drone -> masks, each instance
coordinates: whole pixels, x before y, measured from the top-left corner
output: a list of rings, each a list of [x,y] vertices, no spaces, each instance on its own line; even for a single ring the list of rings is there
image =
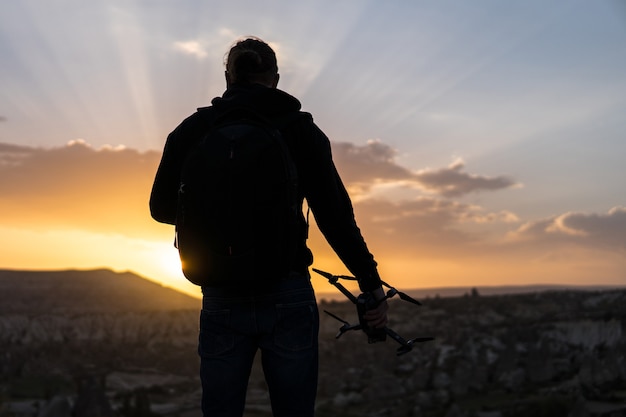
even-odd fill
[[[392,287],[383,281],[381,281],[382,285],[389,289],[383,298],[379,300],[375,299],[372,293],[368,292],[363,293],[356,297],[339,282],[339,279],[352,280],[356,281],[357,278],[350,276],[336,275],[313,268],[313,271],[323,276],[353,303],[356,305],[359,319],[359,324],[351,324],[347,321],[326,310],[324,312],[335,319],[343,323],[338,332],[335,338],[338,339],[346,332],[352,330],[361,330],[365,332],[368,338],[368,343],[374,343],[386,340],[386,336],[390,336],[394,340],[401,345],[396,352],[397,356],[405,354],[411,351],[415,343],[420,343],[434,340],[434,337],[418,337],[411,339],[405,339],[389,327],[377,328],[371,328],[363,317],[366,311],[376,308],[380,303],[397,295],[403,300],[419,306],[421,303],[404,293]]]

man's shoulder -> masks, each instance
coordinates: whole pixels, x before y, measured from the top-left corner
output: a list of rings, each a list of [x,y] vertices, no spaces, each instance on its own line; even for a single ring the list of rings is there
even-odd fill
[[[289,112],[278,114],[273,117],[281,127],[297,127],[301,128],[306,127],[313,125],[313,118],[311,114],[306,112],[300,111],[293,111]]]
[[[203,107],[199,108],[193,113],[188,116],[180,122],[175,131],[183,133],[184,132],[194,131],[207,125],[214,112],[210,106],[208,107]]]

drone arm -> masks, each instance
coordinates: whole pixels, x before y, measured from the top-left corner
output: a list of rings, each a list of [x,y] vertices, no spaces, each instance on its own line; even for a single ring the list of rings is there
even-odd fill
[[[336,281],[330,281],[330,283],[336,287],[341,292],[353,303],[356,304],[357,302],[357,298],[350,292],[340,283]]]
[[[327,272],[319,270],[320,269],[313,268],[313,271],[323,276],[343,294],[353,303],[356,304],[357,302],[357,298],[340,283],[337,281],[344,276],[337,276]]]
[[[384,329],[387,334],[393,339],[400,344],[404,346],[408,345],[408,341],[401,336],[389,327],[385,327]]]

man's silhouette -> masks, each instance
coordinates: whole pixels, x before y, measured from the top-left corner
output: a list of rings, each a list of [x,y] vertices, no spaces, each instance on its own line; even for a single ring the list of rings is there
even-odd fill
[[[236,277],[238,281],[249,281],[249,285],[202,285],[203,302],[200,320],[199,354],[201,358],[202,410],[206,417],[242,417],[244,408],[247,385],[255,353],[260,349],[265,377],[269,388],[273,414],[279,417],[313,417],[318,375],[318,338],[319,316],[308,269],[314,259],[306,244],[306,233],[302,232],[297,242],[287,273],[275,274],[270,271],[257,269],[250,276]],[[314,123],[311,115],[300,111],[301,105],[297,99],[277,88],[279,77],[275,53],[269,45],[257,38],[247,38],[236,43],[229,51],[226,63],[226,90],[222,96],[213,99],[210,107],[202,109],[185,119],[168,137],[152,190],[150,205],[153,218],[160,222],[176,224],[178,196],[182,166],[194,145],[206,134],[214,120],[234,109],[252,110],[270,121],[289,120],[280,130],[297,170],[297,193],[299,230],[307,231],[308,223],[302,212],[302,205],[305,198],[324,236],[346,266],[358,279],[362,292],[372,292],[378,300],[384,297],[376,264],[357,226],[350,199],[333,163],[329,139]],[[371,327],[383,327],[387,322],[387,302],[383,302],[365,314],[365,318]],[[255,217],[255,207],[249,207],[248,216]],[[276,236],[265,236],[269,243]],[[267,219],[255,218],[260,223]]]

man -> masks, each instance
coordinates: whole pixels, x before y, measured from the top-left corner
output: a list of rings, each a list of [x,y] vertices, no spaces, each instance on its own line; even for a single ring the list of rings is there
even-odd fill
[[[379,301],[384,295],[374,259],[368,250],[354,217],[351,201],[333,163],[329,140],[314,123],[310,114],[304,113],[298,100],[277,88],[279,77],[275,53],[268,44],[257,38],[248,38],[236,43],[229,52],[226,64],[226,90],[223,96],[213,99],[210,107],[203,108],[183,121],[168,137],[152,190],[150,201],[151,215],[159,222],[176,224],[181,172],[185,159],[218,118],[236,109],[251,110],[278,125],[297,171],[298,237],[292,249],[288,264],[274,270],[259,267],[251,274],[235,276],[232,283],[224,282],[202,285],[203,303],[200,320],[199,352],[201,359],[201,377],[203,390],[202,407],[205,417],[242,417],[248,380],[256,351],[261,349],[263,370],[269,389],[273,413],[278,417],[313,417],[318,375],[318,338],[319,316],[308,270],[313,260],[311,252],[306,245],[306,230],[308,223],[302,212],[302,205],[305,198],[324,236],[347,267],[358,279],[362,292],[372,292]],[[383,300],[377,307],[368,311],[365,316],[369,326],[376,328],[384,327],[387,322],[387,302]],[[278,238],[272,233],[267,233],[265,238],[270,246]],[[254,207],[250,207],[248,217],[255,217]],[[258,223],[263,223],[265,218],[255,218]]]

